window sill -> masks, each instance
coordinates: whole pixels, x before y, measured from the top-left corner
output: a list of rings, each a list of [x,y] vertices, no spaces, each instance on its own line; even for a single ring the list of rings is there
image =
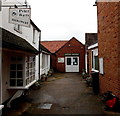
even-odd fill
[[[99,70],[92,69],[93,72],[99,72]]]
[[[4,107],[4,105],[0,105],[0,109],[1,111]]]
[[[29,89],[29,87],[33,85],[37,80],[34,80],[34,81],[24,87],[9,87],[8,90],[12,89],[16,90],[20,90]]]

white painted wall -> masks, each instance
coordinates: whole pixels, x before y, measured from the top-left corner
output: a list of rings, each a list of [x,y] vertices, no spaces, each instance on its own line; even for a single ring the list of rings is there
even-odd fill
[[[88,64],[87,57],[88,57],[86,52],[85,57],[85,68],[86,72],[88,72],[87,67],[87,62]]]
[[[2,27],[7,30],[13,33],[18,36],[22,37],[23,38],[27,41],[34,47],[37,49],[38,49],[38,45],[39,39],[38,41],[39,35],[39,33],[36,29],[35,33],[35,37],[38,39],[35,39],[35,43],[33,43],[33,27],[31,24],[29,29],[29,27],[26,27],[22,26],[22,33],[19,33],[16,31],[14,29],[15,24],[13,24],[9,23],[9,7],[3,7],[2,9],[2,13],[0,13],[0,17],[2,17]],[[21,3],[16,2],[16,0],[9,0],[5,1],[7,2],[3,2],[3,5],[12,5],[16,4],[20,5],[24,3],[24,0],[17,0],[18,1]]]
[[[14,26],[15,26],[14,24],[10,24],[9,21],[9,8],[2,8],[2,12],[0,12],[0,27],[1,27],[22,38],[29,42],[32,46],[38,50],[39,46],[39,39],[40,31],[39,33],[36,29],[35,34],[35,42],[33,42],[33,25],[30,25],[30,28],[26,27],[23,27],[22,25],[22,33],[20,33],[14,30]],[[8,66],[9,62],[9,57],[7,56],[8,52],[4,52],[3,55],[4,59],[5,58],[3,62],[2,63],[2,71],[4,75],[3,74],[4,79],[3,77],[2,80],[0,83],[2,83],[2,87],[0,91],[1,93],[2,91],[2,98],[0,95],[0,104],[2,103],[9,98],[10,98],[10,96],[14,94],[15,91],[9,90],[8,89],[8,82],[9,72],[8,68],[5,67]],[[4,4],[3,2],[3,5],[8,5],[12,4],[10,5],[16,4],[20,5],[20,4],[21,3],[21,4],[26,0],[18,0],[17,1],[19,2],[17,2],[15,1],[17,0],[11,0],[7,0]],[[38,54],[36,57],[36,73],[35,71],[36,76],[35,77],[37,81],[38,79]]]
[[[50,55],[46,54],[42,52],[40,55],[40,75],[44,74],[48,74],[48,72],[50,69]],[[44,54],[44,58],[43,60],[43,56]],[[44,67],[43,65],[44,62]]]

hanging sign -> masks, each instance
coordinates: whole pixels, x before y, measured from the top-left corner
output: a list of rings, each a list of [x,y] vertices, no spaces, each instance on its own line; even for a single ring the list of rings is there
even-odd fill
[[[28,27],[30,26],[30,21],[31,13],[31,9],[29,8],[10,8],[9,11],[9,22],[11,23],[20,25]]]
[[[65,56],[79,56],[79,53],[65,53]]]

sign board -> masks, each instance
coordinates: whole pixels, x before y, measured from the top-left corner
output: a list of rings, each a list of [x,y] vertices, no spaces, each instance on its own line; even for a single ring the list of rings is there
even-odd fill
[[[100,74],[104,74],[104,67],[103,58],[99,58],[99,72]]]
[[[31,9],[29,8],[10,8],[9,11],[9,22],[11,23],[20,25],[28,27],[30,26],[30,21],[31,13]]]
[[[64,58],[58,58],[58,63],[64,63]]]
[[[65,56],[79,56],[79,53],[66,53]]]

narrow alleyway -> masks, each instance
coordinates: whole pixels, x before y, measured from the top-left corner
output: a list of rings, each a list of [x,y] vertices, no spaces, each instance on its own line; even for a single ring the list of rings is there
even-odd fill
[[[79,73],[57,73],[50,77],[48,78],[47,82],[44,82],[39,90],[31,90],[27,96],[22,104],[22,106],[19,110],[11,112],[12,116],[19,115],[25,116],[29,115],[44,114],[104,114],[104,107],[100,100],[98,96],[93,94],[92,89],[93,88],[87,87],[85,81],[81,78]]]

